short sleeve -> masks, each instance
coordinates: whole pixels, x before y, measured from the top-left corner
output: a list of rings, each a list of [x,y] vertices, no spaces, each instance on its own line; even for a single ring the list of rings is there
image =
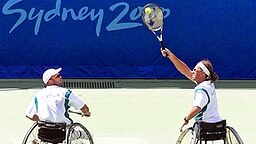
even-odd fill
[[[206,92],[205,92],[202,90],[197,90],[195,93],[194,99],[193,106],[197,106],[201,108],[203,108],[208,102],[208,98]]]
[[[72,106],[76,109],[79,110],[83,107],[85,103],[77,96],[72,92],[71,91],[69,99],[70,101],[70,106]]]
[[[37,98],[34,96],[28,106],[26,110],[26,114],[25,112],[26,116],[28,116],[30,118],[32,118],[36,113],[37,115]]]

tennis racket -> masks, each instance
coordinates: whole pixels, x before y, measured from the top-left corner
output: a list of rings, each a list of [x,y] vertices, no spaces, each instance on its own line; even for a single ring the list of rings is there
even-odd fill
[[[76,114],[83,116],[89,117],[91,114],[87,115],[85,115],[81,112],[80,111],[68,110],[68,112]]]
[[[83,113],[79,111],[68,110],[68,112],[80,115],[83,115]]]
[[[141,14],[142,19],[144,23],[148,28],[157,38],[160,43],[161,47],[161,49],[165,49],[165,47],[163,41],[162,33],[163,29],[163,25],[164,21],[163,22],[164,17],[163,16],[163,12],[161,8],[157,5],[153,3],[148,3],[150,4],[146,4],[142,9]]]

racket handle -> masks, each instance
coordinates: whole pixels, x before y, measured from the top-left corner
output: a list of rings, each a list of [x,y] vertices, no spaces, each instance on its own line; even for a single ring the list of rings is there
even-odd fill
[[[160,41],[161,49],[164,50],[165,48],[163,41]]]
[[[90,117],[91,113],[88,114],[90,115],[85,115],[85,114],[79,111],[76,111],[68,110],[68,112],[76,114],[83,116]]]
[[[160,41],[161,49],[161,50],[165,50],[165,47],[163,41]],[[163,57],[168,58],[168,54],[166,53],[167,54]]]
[[[84,115],[82,114],[84,113],[76,111],[68,110],[68,112],[80,115]]]

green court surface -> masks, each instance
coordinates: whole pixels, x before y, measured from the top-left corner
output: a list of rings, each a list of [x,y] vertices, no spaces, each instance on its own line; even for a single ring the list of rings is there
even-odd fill
[[[192,104],[193,93],[193,89],[179,89],[169,88],[158,89],[72,89],[73,92],[81,97],[87,103],[93,115],[89,118],[71,114],[74,120],[83,124],[92,134],[96,144],[175,144],[180,133],[179,130],[184,118],[190,109]],[[241,137],[245,144],[253,144],[256,139],[256,111],[256,89],[217,89],[217,93],[219,101],[219,108],[222,118],[226,119],[228,124],[236,129]],[[6,144],[21,144],[23,137],[33,122],[26,118],[24,114],[26,108],[33,95],[40,89],[28,89],[24,90],[18,89],[2,89],[0,92],[1,97],[0,122],[1,143]],[[190,121],[189,126],[193,125],[193,121]]]

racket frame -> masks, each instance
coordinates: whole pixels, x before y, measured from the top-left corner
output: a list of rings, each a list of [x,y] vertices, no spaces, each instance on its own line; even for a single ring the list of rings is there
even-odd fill
[[[161,49],[165,49],[165,46],[163,40],[163,35],[162,37],[163,33],[163,26],[164,22],[162,18],[162,24],[159,28],[155,29],[153,29],[147,25],[145,19],[144,21],[144,17],[145,15],[141,13],[141,15],[143,22],[148,29],[156,36],[161,46]],[[145,9],[148,7],[152,7],[152,4],[155,8],[156,6],[160,11],[163,16],[163,11],[161,7],[160,7],[156,4],[152,3],[148,3],[150,4],[146,4],[142,9],[142,12],[145,12]]]

